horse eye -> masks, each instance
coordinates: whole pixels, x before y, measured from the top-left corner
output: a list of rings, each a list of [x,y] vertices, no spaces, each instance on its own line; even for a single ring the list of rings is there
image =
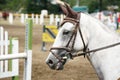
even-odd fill
[[[65,31],[64,30],[63,35],[65,35],[69,34],[70,31]]]

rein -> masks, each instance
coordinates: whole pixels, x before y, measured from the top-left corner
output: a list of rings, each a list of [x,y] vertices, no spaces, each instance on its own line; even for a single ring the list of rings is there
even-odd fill
[[[87,52],[78,53],[75,55],[71,55],[74,57],[76,57],[86,55],[89,53],[90,54],[92,52],[94,52],[106,49],[120,45],[120,42],[113,44],[99,48],[91,50],[85,51]]]

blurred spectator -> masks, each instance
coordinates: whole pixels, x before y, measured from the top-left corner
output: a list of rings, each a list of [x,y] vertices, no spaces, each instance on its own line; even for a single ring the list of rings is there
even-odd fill
[[[120,14],[119,12],[118,23],[118,27],[120,27]]]
[[[2,16],[6,21],[7,19],[7,18],[9,15],[9,13],[5,12],[4,13],[3,11]]]
[[[118,22],[119,24],[120,22],[120,15],[119,13]]]
[[[0,12],[0,18],[2,18],[2,12]]]

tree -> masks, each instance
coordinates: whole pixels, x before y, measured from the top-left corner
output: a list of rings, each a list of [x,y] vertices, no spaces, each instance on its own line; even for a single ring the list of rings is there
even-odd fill
[[[118,11],[120,11],[120,7],[119,3],[120,5],[120,0],[89,0],[91,1],[85,0],[80,0],[80,6],[83,5],[85,5],[89,7],[89,12],[93,12],[100,9],[102,6],[102,10],[107,10],[107,6],[114,5],[118,5],[119,7]],[[100,6],[101,6],[101,7],[100,8]]]
[[[6,4],[6,0],[0,0],[0,10],[4,10],[4,5]]]
[[[49,13],[59,13],[59,6],[58,5],[53,5],[49,1],[46,0],[28,0],[28,3],[26,8],[27,13],[41,13],[41,10],[45,9],[49,11]],[[40,3],[38,4],[38,3]],[[40,1],[40,2],[39,2]]]
[[[24,5],[26,2],[26,0],[0,0],[0,10],[11,11],[11,12],[15,12],[20,11],[18,10],[26,5]]]
[[[53,5],[48,1],[52,1],[50,0],[0,0],[0,10],[4,10],[14,12],[21,12],[20,10],[22,10],[22,12],[26,13],[39,13],[42,11],[40,10],[46,9],[50,12],[48,13],[60,13],[60,9],[58,5]],[[101,8],[99,7],[100,5],[99,1],[101,1],[101,0],[79,0],[79,5],[82,6],[88,6],[89,10],[89,12],[93,12]],[[120,7],[119,3],[120,5],[120,0],[102,0],[102,5],[102,10],[106,10],[107,8],[107,6],[114,5],[118,5],[119,7],[118,11],[120,11]],[[76,1],[78,0],[63,0],[61,1],[65,1],[70,4],[71,8],[72,7],[76,5]]]

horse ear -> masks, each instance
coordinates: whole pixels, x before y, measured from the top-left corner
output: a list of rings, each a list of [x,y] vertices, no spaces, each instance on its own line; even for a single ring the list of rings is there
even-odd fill
[[[63,12],[66,16],[68,15],[68,11],[65,5],[60,5],[61,8]]]
[[[72,10],[70,6],[66,3],[63,4],[65,5],[61,5],[60,3],[60,6],[63,12],[66,16],[67,17],[77,19],[78,17],[78,13]]]
[[[72,9],[66,2],[65,5],[68,13],[67,17],[68,17],[72,18],[77,19],[78,15],[78,13],[72,10]]]

